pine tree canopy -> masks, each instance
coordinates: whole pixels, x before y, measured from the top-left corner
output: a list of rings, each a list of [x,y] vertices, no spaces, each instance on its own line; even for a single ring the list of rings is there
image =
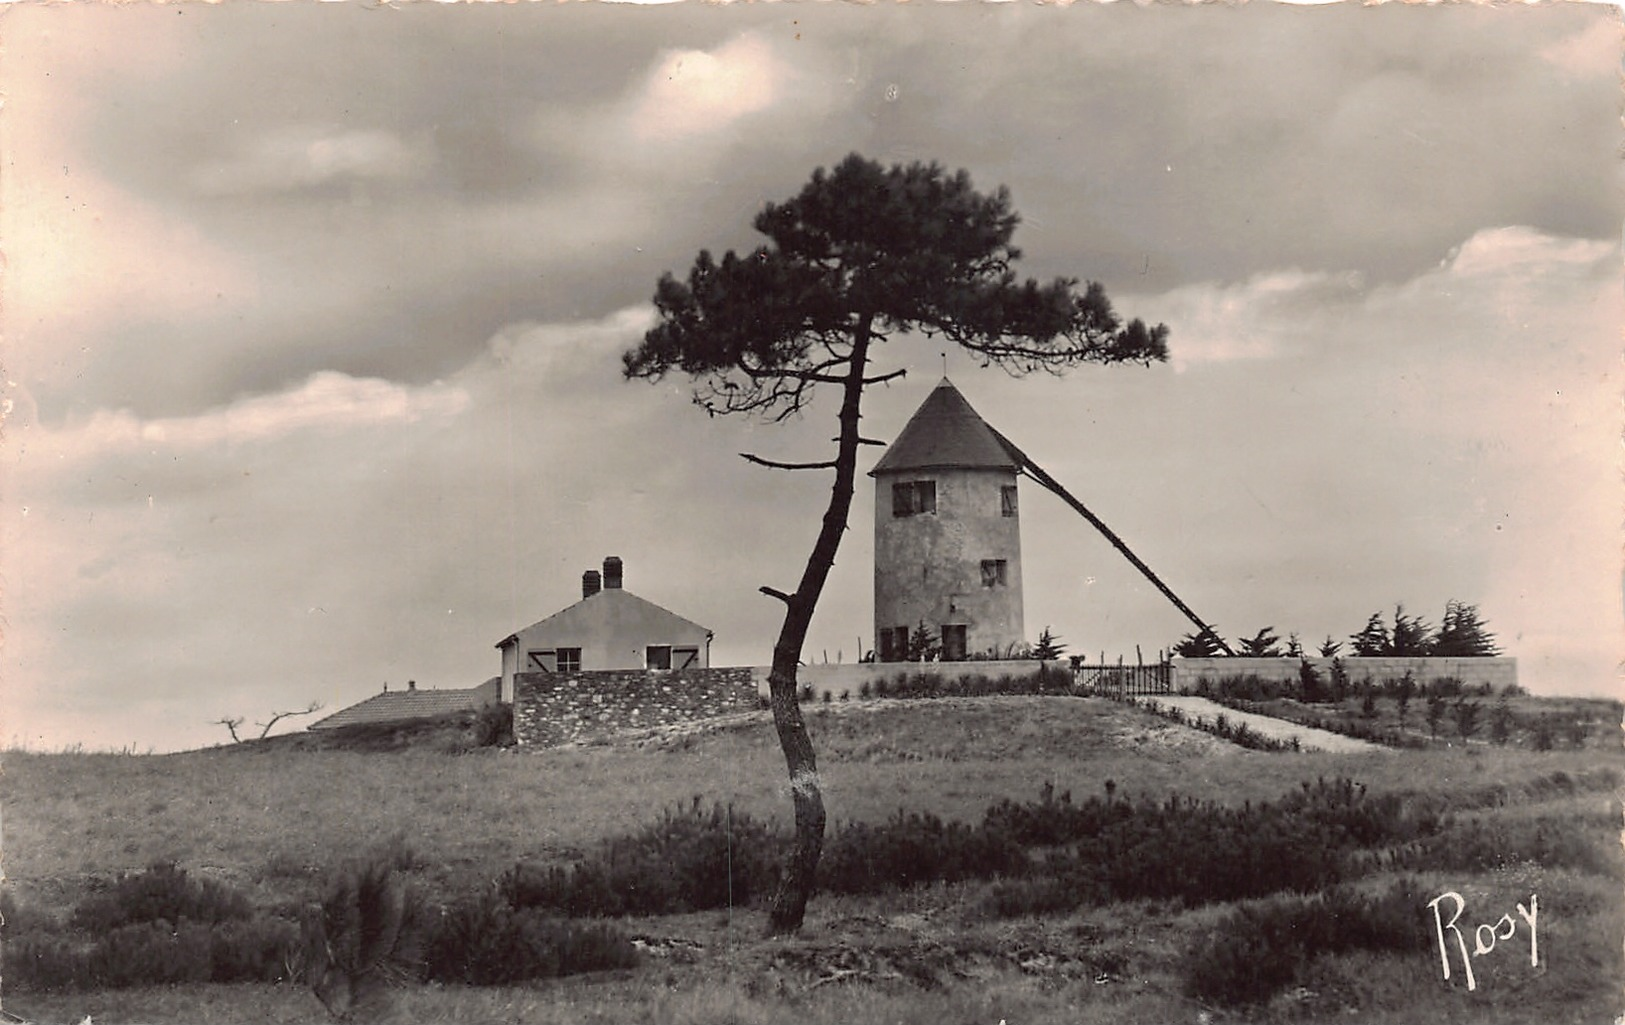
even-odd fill
[[[750,412],[780,420],[804,407],[816,383],[841,384],[857,343],[881,342],[894,332],[916,331],[945,337],[990,364],[1018,374],[1090,363],[1151,362],[1167,359],[1167,329],[1119,319],[1100,285],[1067,278],[1019,280],[1012,267],[1021,254],[1010,242],[1018,221],[1005,188],[978,194],[965,170],[949,174],[935,161],[889,167],[853,154],[830,171],[818,169],[797,196],[783,203],[767,203],[752,225],[770,241],[741,256],[729,251],[719,260],[702,250],[684,281],[666,273],[656,286],[657,325],[622,359],[625,377],[655,379],[677,369],[696,379],[695,401],[712,413]],[[874,384],[892,374],[864,380]]]

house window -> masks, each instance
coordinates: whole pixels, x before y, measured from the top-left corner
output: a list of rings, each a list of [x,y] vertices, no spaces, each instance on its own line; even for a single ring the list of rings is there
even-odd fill
[[[580,672],[582,667],[581,649],[578,647],[570,648],[561,647],[556,650],[556,666],[558,672]]]
[[[556,667],[555,660],[556,654],[554,649],[547,649],[543,650],[529,650],[527,654],[525,671],[537,671],[554,672]]]
[[[987,587],[1003,586],[1007,584],[1007,561],[1002,559],[995,560],[981,560],[981,568],[982,586]]]
[[[941,628],[941,656],[944,661],[956,661],[963,660],[966,655],[966,626],[943,624]]]
[[[646,648],[646,668],[653,670],[669,670],[672,666],[672,649],[670,645],[651,645]]]
[[[1001,489],[1001,514],[1005,517],[1013,517],[1017,515],[1017,485],[1003,485]]]
[[[699,649],[695,647],[678,647],[672,649],[672,664],[674,668],[681,670],[698,666]]]
[[[894,628],[881,628],[879,642],[880,647],[879,660],[885,662],[906,661],[908,649],[908,628],[901,626]]]
[[[904,517],[922,514],[934,514],[936,510],[935,482],[927,480],[893,484],[893,517]]]

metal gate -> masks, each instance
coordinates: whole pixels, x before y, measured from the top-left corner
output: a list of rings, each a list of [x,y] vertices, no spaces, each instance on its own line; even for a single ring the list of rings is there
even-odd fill
[[[1171,665],[1166,662],[1151,664],[1087,664],[1080,660],[1073,660],[1072,665],[1074,689],[1082,693],[1106,696],[1121,700],[1136,696],[1170,694],[1172,677]]]

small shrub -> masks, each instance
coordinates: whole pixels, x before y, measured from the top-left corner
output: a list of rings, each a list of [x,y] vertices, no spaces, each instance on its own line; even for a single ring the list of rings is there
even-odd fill
[[[1537,751],[1552,751],[1555,745],[1553,729],[1550,716],[1542,715],[1536,721],[1534,736],[1534,746]]]
[[[1043,875],[1036,878],[1007,880],[994,886],[987,899],[987,910],[998,917],[1030,916],[1067,913],[1082,907],[1107,903],[1110,898],[1108,889],[1097,879],[1072,870]]]
[[[26,934],[6,940],[3,948],[5,981],[9,989],[38,992],[59,991],[87,985],[90,977],[88,953],[79,942],[54,934]]]
[[[705,813],[697,797],[690,809],[667,811],[660,820],[631,835],[609,839],[584,861],[566,866],[517,865],[498,882],[503,898],[513,908],[538,908],[569,916],[607,917],[628,914],[667,914],[747,904],[777,878],[781,838],[769,826],[719,803]]]
[[[1375,718],[1377,714],[1377,697],[1375,689],[1369,686],[1364,689],[1361,701],[1361,715],[1368,719]]]
[[[113,989],[150,985],[208,982],[212,968],[210,926],[192,921],[170,922],[148,920],[114,929],[98,940],[88,959],[89,987]]]
[[[1515,720],[1507,702],[1504,698],[1493,707],[1491,714],[1491,740],[1498,745],[1506,745],[1511,737]]]
[[[277,982],[297,978],[304,964],[301,928],[291,921],[269,915],[256,918],[208,924],[185,920],[173,924],[163,919],[125,925],[87,939],[59,934],[33,934],[6,941],[4,974],[8,985],[27,991],[110,989],[194,982]]]
[[[1380,896],[1371,896],[1340,887],[1317,897],[1284,897],[1234,911],[1191,947],[1186,958],[1186,992],[1197,999],[1231,1008],[1262,1004],[1301,977],[1312,959],[1359,949],[1381,952],[1409,953],[1427,948],[1430,936],[1422,920],[1423,897],[1418,883],[1405,879]]]
[[[50,914],[20,903],[9,889],[0,893],[0,940],[9,941],[21,936],[55,932],[59,927],[57,920]]]
[[[223,923],[213,928],[210,952],[210,981],[218,983],[292,981],[300,975],[303,966],[302,933],[298,923],[280,917],[262,916],[244,921]]]
[[[252,911],[248,897],[216,881],[194,879],[174,863],[157,863],[138,873],[121,875],[108,890],[88,896],[76,906],[70,920],[74,929],[93,934],[104,934],[124,926],[159,921],[174,923],[185,921],[208,924],[248,918]]]
[[[608,925],[571,923],[551,917],[535,909],[514,909],[492,891],[473,901],[452,907],[440,918],[426,944],[425,975],[431,981],[472,985],[510,985],[530,980],[632,966],[637,962],[636,951],[622,932]]]
[[[1306,659],[1301,659],[1299,669],[1299,699],[1307,703],[1314,703],[1323,701],[1328,696],[1321,675],[1314,665]]]
[[[1309,893],[1338,882],[1352,872],[1358,851],[1407,844],[1436,834],[1440,821],[1437,811],[1409,809],[1397,795],[1372,796],[1350,779],[1311,783],[1275,802],[1247,803],[1238,808],[1173,796],[1161,803],[1089,799],[1077,804],[1046,791],[1037,802],[1019,804],[1007,801],[989,808],[983,827],[1023,845],[1065,848],[1031,871],[1068,880],[1082,902],[1101,890],[1112,900],[1171,899],[1190,905],[1265,896],[1285,890]],[[1038,885],[1010,888],[993,905],[1028,911],[1060,901],[1049,889]]]
[[[885,825],[852,824],[838,831],[827,846],[818,868],[819,887],[832,892],[852,894],[871,893],[941,881],[950,882],[1018,873],[1026,868],[1026,857],[1016,840],[995,830],[954,821],[944,821],[931,814],[898,812]]]
[[[1332,701],[1342,701],[1349,692],[1350,684],[1347,667],[1341,658],[1334,658],[1331,665],[1330,678],[1330,691],[1327,697]]]
[[[1458,733],[1464,741],[1468,739],[1477,732],[1479,721],[1480,705],[1475,702],[1470,702],[1463,699],[1458,699],[1453,708]]]
[[[1458,677],[1436,677],[1426,686],[1426,693],[1428,697],[1453,698],[1463,696],[1465,683]]]
[[[311,971],[313,992],[330,1012],[341,1020],[351,1015],[382,1010],[390,980],[414,974],[419,964],[424,925],[422,908],[415,896],[397,879],[391,862],[378,858],[340,870],[331,878],[317,919],[310,923],[307,945],[313,956]]]
[[[1547,816],[1531,819],[1473,819],[1450,824],[1437,834],[1407,848],[1393,860],[1409,871],[1470,872],[1494,871],[1531,863],[1547,868],[1572,868],[1606,877],[1617,876],[1622,868],[1616,821],[1612,826],[1601,818],[1577,818],[1571,815],[1559,818]]]
[[[473,723],[473,743],[479,747],[508,747],[516,743],[513,727],[513,705],[499,701],[484,706],[478,710]]]

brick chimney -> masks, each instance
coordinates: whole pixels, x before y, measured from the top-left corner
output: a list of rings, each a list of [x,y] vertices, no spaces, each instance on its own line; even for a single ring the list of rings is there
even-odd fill
[[[589,598],[598,593],[601,588],[601,581],[599,571],[595,570],[589,570],[583,573],[582,582],[582,594],[584,599]]]
[[[623,585],[623,564],[621,558],[617,556],[609,556],[604,559],[603,566],[603,586],[607,589],[621,589]]]

